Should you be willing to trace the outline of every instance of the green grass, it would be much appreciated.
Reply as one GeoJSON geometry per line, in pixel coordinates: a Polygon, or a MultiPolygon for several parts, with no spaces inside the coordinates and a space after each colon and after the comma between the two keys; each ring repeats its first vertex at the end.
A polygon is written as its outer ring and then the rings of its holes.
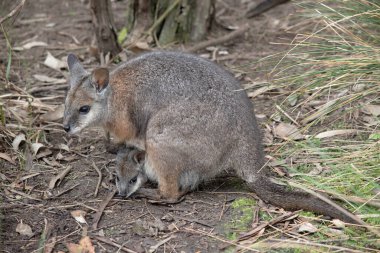
{"type": "MultiPolygon", "coordinates": [[[[335,198],[337,203],[356,214],[372,227],[380,228],[380,215],[379,211],[380,199],[380,132],[379,128],[380,116],[366,115],[361,110],[367,104],[380,105],[380,2],[376,0],[334,0],[310,1],[293,1],[303,7],[302,18],[298,17],[300,23],[304,24],[303,29],[289,45],[289,49],[282,54],[277,54],[255,63],[258,67],[253,69],[266,69],[265,73],[271,78],[267,86],[281,88],[281,94],[275,90],[268,94],[283,96],[278,106],[298,123],[298,127],[302,133],[309,136],[304,140],[290,141],[275,139],[275,143],[268,146],[269,154],[283,167],[290,173],[292,181],[305,187],[327,193],[335,198]],[[355,129],[358,133],[349,135],[338,135],[322,139],[314,138],[318,133],[339,129],[355,129]],[[377,124],[370,126],[362,119],[370,116],[377,124]],[[322,170],[318,173],[317,168],[322,170]]],[[[331,222],[320,221],[314,214],[301,212],[299,216],[311,220],[319,232],[303,236],[301,240],[307,240],[314,245],[313,252],[333,252],[355,250],[359,252],[372,252],[380,250],[380,243],[373,232],[346,226],[342,232],[342,238],[331,234],[331,222]]],[[[297,244],[292,236],[288,238],[293,239],[291,243],[282,238],[275,252],[303,252],[302,245],[297,244]]],[[[267,124],[272,125],[274,119],[281,115],[284,122],[293,122],[282,112],[276,111],[267,124]]],[[[252,245],[256,248],[263,249],[274,244],[263,239],[252,245]]]]}

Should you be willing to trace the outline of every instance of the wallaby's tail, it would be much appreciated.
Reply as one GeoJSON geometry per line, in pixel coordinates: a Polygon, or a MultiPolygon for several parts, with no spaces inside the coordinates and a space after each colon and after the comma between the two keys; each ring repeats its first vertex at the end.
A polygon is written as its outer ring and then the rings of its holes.
{"type": "Polygon", "coordinates": [[[302,209],[306,211],[312,211],[324,215],[339,219],[352,224],[366,224],[357,217],[345,209],[339,206],[326,203],[330,200],[323,200],[307,192],[299,190],[292,190],[287,186],[281,185],[274,182],[268,177],[260,176],[252,183],[248,183],[249,187],[264,201],[288,210],[297,210],[302,209]]]}
{"type": "Polygon", "coordinates": [[[264,0],[256,6],[255,7],[248,10],[245,15],[247,18],[251,18],[256,16],[278,5],[286,2],[290,0],[264,0]]]}

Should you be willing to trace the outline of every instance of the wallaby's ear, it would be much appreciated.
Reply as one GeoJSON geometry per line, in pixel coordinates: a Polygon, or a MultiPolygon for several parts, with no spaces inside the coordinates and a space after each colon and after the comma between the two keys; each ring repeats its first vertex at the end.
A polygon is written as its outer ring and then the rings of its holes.
{"type": "Polygon", "coordinates": [[[104,68],[98,68],[94,70],[92,74],[92,83],[95,87],[97,92],[101,92],[102,90],[106,88],[109,82],[109,73],[108,69],[104,68]]]}
{"type": "Polygon", "coordinates": [[[77,80],[81,78],[83,76],[87,74],[86,70],[83,67],[80,63],[78,59],[75,55],[70,53],[67,58],[68,70],[69,68],[70,76],[70,80],[71,86],[77,84],[77,80]]]}
{"type": "Polygon", "coordinates": [[[136,163],[139,164],[143,163],[143,162],[145,158],[145,152],[141,151],[139,151],[135,153],[134,154],[133,158],[136,163]]]}

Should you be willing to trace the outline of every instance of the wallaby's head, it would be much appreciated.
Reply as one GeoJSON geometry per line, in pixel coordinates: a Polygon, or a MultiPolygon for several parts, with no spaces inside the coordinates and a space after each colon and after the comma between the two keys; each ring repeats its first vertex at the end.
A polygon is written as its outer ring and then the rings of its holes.
{"type": "Polygon", "coordinates": [[[107,96],[109,92],[108,84],[109,82],[109,71],[105,68],[97,68],[91,73],[87,72],[80,63],[77,57],[69,53],[67,61],[70,73],[69,90],[65,102],[65,107],[63,125],[65,131],[71,134],[78,133],[85,128],[90,126],[99,124],[106,114],[105,112],[107,104],[107,96]]]}
{"type": "Polygon", "coordinates": [[[118,152],[117,159],[116,170],[116,185],[120,196],[124,197],[128,197],[140,188],[147,180],[143,167],[144,167],[145,153],[144,151],[140,151],[136,149],[123,149],[118,152]]]}

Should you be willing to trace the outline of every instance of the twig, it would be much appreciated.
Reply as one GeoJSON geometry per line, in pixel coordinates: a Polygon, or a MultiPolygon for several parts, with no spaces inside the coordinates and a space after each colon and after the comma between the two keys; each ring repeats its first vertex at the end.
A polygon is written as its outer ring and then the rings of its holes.
{"type": "Polygon", "coordinates": [[[97,166],[96,165],[94,161],[92,164],[92,167],[97,171],[98,175],[98,180],[94,194],[94,197],[97,197],[100,185],[102,180],[102,176],[101,172],[97,166]]]}
{"type": "Polygon", "coordinates": [[[0,24],[1,24],[5,21],[13,16],[22,8],[26,1],[27,0],[22,0],[19,5],[16,6],[9,14],[4,17],[0,19],[0,24]]]}
{"type": "Polygon", "coordinates": [[[61,196],[62,195],[72,190],[76,187],[80,185],[79,183],[77,184],[76,184],[65,190],[60,193],[59,193],[56,195],[49,198],[48,198],[49,200],[54,199],[61,196]]]}
{"type": "Polygon", "coordinates": [[[113,189],[109,194],[105,200],[101,203],[99,208],[98,209],[97,213],[95,215],[94,220],[92,225],[92,229],[97,229],[98,224],[102,215],[104,211],[104,210],[115,194],[116,193],[116,189],[113,189]]]}
{"type": "Polygon", "coordinates": [[[105,243],[116,247],[120,250],[122,250],[129,253],[137,253],[137,252],[127,248],[126,247],[116,243],[107,238],[100,236],[93,236],[93,238],[95,238],[97,240],[105,243]]]}
{"type": "Polygon", "coordinates": [[[176,0],[173,4],[168,7],[165,11],[154,23],[148,31],[149,32],[147,32],[150,36],[156,28],[156,27],[160,25],[164,19],[168,16],[173,9],[179,4],[180,0],[176,0]]]}
{"type": "Polygon", "coordinates": [[[171,215],[173,218],[182,220],[195,223],[200,224],[200,225],[208,227],[213,228],[213,226],[206,223],[206,222],[198,220],[199,219],[193,219],[179,216],[171,215]]]}
{"type": "Polygon", "coordinates": [[[259,232],[261,230],[268,226],[271,226],[277,223],[288,219],[292,219],[298,216],[298,212],[288,212],[271,220],[268,222],[266,222],[256,227],[252,230],[246,233],[239,237],[237,241],[241,241],[245,240],[259,232]]]}
{"type": "Polygon", "coordinates": [[[224,43],[237,38],[238,37],[242,35],[249,29],[249,25],[247,23],[240,28],[232,32],[221,37],[206,41],[198,43],[198,44],[185,50],[187,52],[195,52],[201,49],[211,46],[224,43]]]}
{"type": "Polygon", "coordinates": [[[165,239],[164,239],[156,244],[156,245],[151,246],[149,250],[148,251],[149,253],[153,253],[154,252],[162,245],[166,243],[170,240],[174,238],[176,238],[176,236],[175,235],[171,235],[171,236],[165,239]]]}
{"type": "Polygon", "coordinates": [[[232,242],[226,239],[218,237],[219,236],[213,235],[211,234],[201,230],[196,230],[189,228],[184,228],[183,230],[181,229],[180,231],[186,232],[203,235],[217,240],[227,244],[235,246],[238,248],[244,249],[249,251],[250,252],[261,252],[258,250],[252,249],[251,247],[247,247],[243,245],[241,245],[235,242],[232,242]]]}
{"type": "Polygon", "coordinates": [[[278,105],[276,104],[275,106],[280,112],[281,113],[294,123],[295,125],[300,126],[299,123],[295,120],[287,113],[278,105]]]}
{"type": "Polygon", "coordinates": [[[8,189],[9,191],[19,195],[26,198],[33,200],[39,201],[43,201],[41,199],[37,198],[35,198],[29,195],[19,191],[9,188],[8,189]]]}

